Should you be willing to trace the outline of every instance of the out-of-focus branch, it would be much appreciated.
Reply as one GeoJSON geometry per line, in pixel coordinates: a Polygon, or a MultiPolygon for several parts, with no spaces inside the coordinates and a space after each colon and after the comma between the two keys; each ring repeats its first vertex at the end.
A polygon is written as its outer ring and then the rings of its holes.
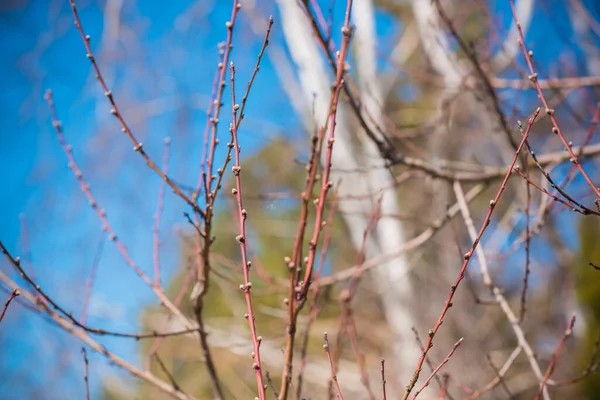
{"type": "Polygon", "coordinates": [[[553,354],[547,369],[534,400],[539,400],[542,393],[545,388],[548,381],[555,368],[556,362],[564,346],[567,339],[572,335],[573,329],[575,322],[575,315],[573,315],[570,320],[570,322],[564,334],[557,347],[555,352],[553,354]]]}
{"type": "MultiPolygon", "coordinates": [[[[495,55],[493,55],[490,62],[493,69],[499,72],[503,70],[511,64],[519,51],[518,38],[519,34],[517,28],[517,22],[513,20],[508,35],[495,55]]],[[[526,34],[529,29],[533,15],[534,5],[534,0],[519,0],[517,6],[517,15],[519,16],[520,28],[526,34]]]]}
{"type": "MultiPolygon", "coordinates": [[[[94,340],[81,329],[76,326],[73,322],[60,315],[44,303],[39,301],[36,297],[23,290],[4,273],[0,270],[0,279],[14,290],[18,290],[24,298],[34,307],[45,313],[61,327],[72,335],[85,343],[93,349],[106,357],[111,361],[120,367],[128,371],[133,375],[147,382],[158,389],[180,400],[195,400],[195,398],[177,389],[161,380],[151,373],[147,371],[143,371],[125,361],[108,350],[102,345],[94,340]]],[[[8,252],[4,253],[12,259],[8,252]]]]}
{"type": "Polygon", "coordinates": [[[122,131],[127,135],[134,145],[133,150],[139,153],[146,162],[149,167],[153,170],[170,186],[172,190],[190,206],[194,209],[195,212],[204,217],[204,211],[199,208],[195,202],[181,191],[178,187],[168,176],[164,174],[156,164],[147,154],[143,148],[143,144],[136,139],[120,111],[115,101],[113,93],[108,87],[106,82],[103,77],[91,48],[90,43],[90,36],[86,35],[82,27],[74,0],[69,0],[75,21],[75,25],[79,32],[87,52],[87,57],[91,62],[96,73],[96,77],[100,84],[111,106],[110,113],[117,118],[122,127],[122,131]]]}

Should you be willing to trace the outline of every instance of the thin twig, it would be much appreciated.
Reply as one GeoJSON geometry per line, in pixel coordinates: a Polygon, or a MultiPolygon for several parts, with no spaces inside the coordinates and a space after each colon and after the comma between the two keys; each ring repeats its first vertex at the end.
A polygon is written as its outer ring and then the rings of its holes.
{"type": "MultiPolygon", "coordinates": [[[[192,396],[177,390],[148,371],[143,371],[125,361],[106,349],[105,347],[93,339],[83,330],[78,327],[73,323],[77,321],[70,320],[60,315],[47,305],[41,302],[34,296],[24,291],[4,273],[0,270],[0,280],[4,282],[11,288],[19,290],[21,294],[33,307],[44,312],[63,329],[72,335],[85,343],[93,349],[106,357],[116,365],[128,371],[133,375],[149,383],[165,393],[170,395],[180,400],[194,400],[196,399],[192,396]]],[[[11,261],[14,260],[7,251],[5,253],[11,261]]],[[[5,249],[2,245],[3,253],[5,249]]]]}
{"type": "Polygon", "coordinates": [[[166,182],[177,195],[184,200],[187,204],[193,208],[195,212],[204,217],[204,211],[199,208],[191,198],[184,194],[174,182],[165,174],[161,170],[147,154],[143,148],[142,143],[137,140],[126,122],[117,105],[112,92],[108,87],[106,82],[103,77],[90,45],[90,36],[84,32],[77,10],[74,0],[69,0],[74,18],[75,26],[79,32],[87,52],[86,56],[91,62],[96,74],[96,77],[102,88],[111,106],[110,113],[116,117],[120,123],[123,131],[133,143],[133,150],[139,153],[146,162],[148,166],[160,176],[162,180],[166,182]]]}
{"type": "MultiPolygon", "coordinates": [[[[521,294],[521,304],[519,316],[519,322],[524,321],[527,303],[526,304],[530,270],[530,249],[531,245],[530,228],[530,216],[531,194],[531,189],[529,184],[526,184],[526,203],[524,212],[525,214],[525,232],[526,236],[525,247],[525,270],[523,280],[523,286],[521,294]]],[[[524,166],[527,177],[529,174],[529,169],[527,165],[524,166]]],[[[527,157],[525,157],[526,161],[527,157]]]]}
{"type": "MultiPolygon", "coordinates": [[[[342,44],[337,60],[338,66],[329,104],[329,112],[326,119],[325,126],[320,129],[317,140],[313,139],[313,146],[317,146],[314,154],[320,154],[325,131],[329,129],[325,159],[321,181],[322,182],[319,197],[315,200],[316,210],[313,232],[308,248],[308,257],[305,263],[304,279],[300,280],[299,275],[300,266],[299,256],[303,240],[303,233],[297,236],[294,252],[298,260],[292,259],[288,264],[290,271],[290,296],[288,300],[288,326],[286,334],[286,343],[284,353],[284,366],[279,400],[287,399],[288,391],[291,380],[297,317],[305,302],[308,291],[312,281],[319,239],[323,228],[323,218],[327,195],[333,184],[329,179],[331,170],[332,162],[333,145],[335,140],[336,119],[341,89],[344,85],[344,73],[352,30],[350,26],[350,17],[352,6],[352,0],[347,0],[344,23],[342,29],[342,44]]],[[[315,158],[312,167],[316,173],[318,156],[315,158]]],[[[301,220],[300,225],[307,223],[301,220]]],[[[300,226],[300,233],[304,228],[300,226]]],[[[312,185],[307,188],[312,190],[312,185]]],[[[310,195],[306,191],[305,196],[310,195]]],[[[308,171],[311,176],[312,171],[308,171]]]]}
{"type": "Polygon", "coordinates": [[[507,171],[494,199],[490,201],[488,211],[479,232],[473,242],[470,250],[464,255],[464,259],[459,273],[454,283],[451,287],[450,293],[434,326],[429,332],[428,338],[421,356],[418,361],[412,378],[409,382],[404,393],[403,400],[406,400],[414,387],[418,379],[425,359],[429,351],[433,345],[433,339],[440,328],[447,313],[452,305],[453,298],[460,283],[466,274],[466,270],[470,260],[478,246],[482,236],[489,224],[494,210],[504,192],[514,166],[524,145],[524,142],[527,137],[532,126],[540,111],[539,107],[530,118],[524,135],[517,149],[514,154],[510,167],[507,171]]]}
{"type": "MultiPolygon", "coordinates": [[[[86,282],[86,291],[83,305],[82,310],[82,314],[80,320],[81,324],[86,325],[88,309],[92,294],[92,290],[100,260],[104,248],[105,236],[105,232],[101,232],[101,235],[98,244],[90,270],[90,273],[86,282]]],[[[35,276],[31,275],[32,279],[35,279],[35,276]]]]}
{"type": "MultiPolygon", "coordinates": [[[[490,290],[495,299],[499,304],[501,309],[506,316],[514,332],[520,346],[524,349],[532,369],[537,379],[541,380],[543,379],[539,365],[536,360],[532,348],[526,339],[523,331],[519,324],[518,318],[511,309],[506,298],[503,294],[501,289],[497,286],[492,281],[484,251],[481,247],[476,247],[475,250],[479,263],[484,285],[490,290]]],[[[460,182],[454,183],[454,189],[457,200],[461,206],[461,212],[471,240],[477,242],[481,236],[477,234],[467,205],[464,201],[464,196],[460,182]]],[[[544,399],[549,400],[549,395],[546,389],[544,392],[544,399]]],[[[521,143],[526,139],[526,134],[521,143]]]]}
{"type": "Polygon", "coordinates": [[[520,345],[515,348],[506,361],[502,367],[498,370],[495,378],[490,382],[482,388],[476,391],[469,396],[466,400],[475,400],[485,393],[491,390],[504,381],[504,377],[507,372],[523,349],[520,345]]]}
{"type": "Polygon", "coordinates": [[[20,295],[20,291],[18,289],[14,289],[10,295],[5,303],[5,304],[0,315],[0,322],[2,321],[10,304],[13,300],[15,298],[20,295]]]}
{"type": "Polygon", "coordinates": [[[381,361],[381,371],[382,391],[382,398],[383,400],[387,400],[386,387],[385,368],[385,359],[382,358],[381,361]]]}
{"type": "MultiPolygon", "coordinates": [[[[157,209],[155,215],[155,224],[153,228],[153,252],[154,274],[155,285],[160,288],[161,287],[160,272],[160,223],[164,205],[164,199],[166,183],[163,179],[161,183],[158,195],[158,200],[157,209]]],[[[168,137],[164,139],[164,150],[162,164],[162,171],[166,176],[168,173],[168,163],[170,151],[170,147],[171,139],[168,137]]]]}
{"type": "MultiPolygon", "coordinates": [[[[316,319],[320,311],[320,307],[318,305],[320,284],[316,283],[311,284],[312,296],[310,307],[300,352],[300,364],[298,368],[298,375],[296,389],[296,398],[300,400],[302,395],[303,377],[307,362],[307,349],[312,325],[316,319]]],[[[325,229],[323,244],[321,248],[319,265],[315,274],[315,279],[317,282],[321,275],[331,240],[334,220],[337,211],[338,203],[337,199],[339,184],[334,193],[334,201],[329,211],[329,215],[326,222],[326,231],[325,229]]]]}
{"type": "Polygon", "coordinates": [[[575,315],[572,315],[568,326],[554,353],[553,354],[543,379],[537,392],[533,400],[539,400],[548,380],[553,372],[558,358],[560,354],[563,349],[567,339],[572,335],[573,328],[575,323],[575,315]]]}
{"type": "Polygon", "coordinates": [[[175,380],[174,376],[171,373],[166,367],[163,362],[158,353],[157,354],[156,352],[155,357],[161,369],[165,374],[169,380],[171,384],[176,390],[180,390],[180,387],[175,380]]]}
{"type": "Polygon", "coordinates": [[[260,400],[264,400],[266,395],[263,380],[260,353],[260,346],[262,339],[257,333],[255,322],[255,316],[252,304],[251,291],[252,286],[249,275],[251,263],[248,259],[246,244],[248,240],[246,229],[247,211],[243,207],[241,175],[240,150],[237,127],[239,106],[235,100],[235,68],[233,62],[230,64],[231,86],[232,122],[230,126],[231,138],[230,146],[232,146],[235,160],[232,170],[234,176],[236,188],[231,191],[237,200],[238,212],[239,234],[236,239],[239,245],[242,258],[242,265],[244,281],[240,288],[243,291],[247,307],[247,313],[245,316],[249,324],[253,346],[253,368],[255,372],[257,384],[257,388],[260,400]]]}
{"type": "Polygon", "coordinates": [[[329,348],[329,345],[327,333],[325,331],[324,335],[324,339],[325,343],[323,347],[326,353],[328,360],[332,376],[332,379],[334,383],[338,400],[343,400],[343,396],[342,396],[337,377],[335,369],[331,356],[329,348]]]}
{"type": "Polygon", "coordinates": [[[73,317],[72,313],[68,312],[51,298],[28,274],[23,268],[19,257],[13,258],[0,240],[0,249],[9,261],[17,270],[23,279],[32,286],[43,300],[61,314],[76,327],[86,332],[99,335],[111,336],[125,338],[131,338],[136,340],[161,337],[176,336],[197,332],[198,328],[193,327],[185,330],[175,332],[163,333],[156,332],[145,334],[132,334],[112,332],[96,328],[91,328],[83,324],[73,317]]]}
{"type": "Polygon", "coordinates": [[[448,354],[439,365],[435,368],[431,374],[423,384],[420,389],[416,391],[412,399],[416,399],[419,394],[428,386],[433,378],[447,362],[448,362],[455,351],[462,342],[464,338],[460,338],[454,345],[448,354]]]}
{"type": "Polygon", "coordinates": [[[533,51],[527,51],[522,30],[516,14],[514,0],[509,0],[510,2],[512,13],[517,29],[519,37],[519,42],[528,67],[531,74],[529,78],[533,83],[537,91],[538,95],[551,122],[553,126],[552,131],[556,134],[571,157],[570,161],[576,166],[587,183],[600,200],[600,189],[593,183],[588,175],[583,168],[578,158],[573,151],[570,145],[565,138],[558,124],[554,114],[554,110],[549,107],[549,105],[537,79],[538,75],[534,69],[532,61],[533,51]]]}
{"type": "Polygon", "coordinates": [[[84,179],[81,171],[75,161],[72,151],[72,147],[66,143],[62,129],[62,125],[57,117],[52,97],[52,93],[49,89],[45,96],[51,112],[52,123],[55,128],[60,143],[69,161],[68,165],[72,170],[92,208],[96,213],[102,222],[103,228],[108,234],[110,240],[116,245],[126,262],[142,279],[153,291],[168,310],[178,317],[183,324],[189,329],[193,328],[188,319],[169,299],[161,289],[155,285],[151,278],[134,262],[126,248],[116,235],[108,221],[105,210],[100,207],[91,192],[90,187],[84,179]]]}
{"type": "Polygon", "coordinates": [[[86,400],[90,400],[89,381],[89,370],[88,372],[89,364],[85,347],[82,347],[82,352],[84,363],[84,380],[85,386],[86,400]]]}

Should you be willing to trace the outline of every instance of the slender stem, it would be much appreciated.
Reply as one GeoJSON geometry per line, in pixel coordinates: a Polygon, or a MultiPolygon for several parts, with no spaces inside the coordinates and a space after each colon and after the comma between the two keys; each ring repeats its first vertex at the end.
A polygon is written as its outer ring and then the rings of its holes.
{"type": "Polygon", "coordinates": [[[505,189],[515,164],[527,138],[534,122],[539,114],[540,109],[538,108],[528,122],[527,128],[519,145],[515,152],[511,163],[500,186],[494,199],[490,201],[488,211],[480,230],[472,245],[470,250],[464,254],[464,260],[459,273],[454,283],[451,287],[450,293],[434,326],[429,332],[427,341],[421,356],[418,361],[412,377],[407,386],[402,400],[406,400],[418,380],[424,361],[433,345],[433,339],[440,328],[448,311],[452,306],[452,301],[457,290],[466,273],[467,266],[477,247],[485,231],[490,223],[493,212],[505,189]]]}
{"type": "Polygon", "coordinates": [[[6,301],[1,313],[0,314],[0,322],[2,321],[10,304],[13,300],[15,298],[20,295],[20,291],[18,289],[14,289],[6,301]]]}

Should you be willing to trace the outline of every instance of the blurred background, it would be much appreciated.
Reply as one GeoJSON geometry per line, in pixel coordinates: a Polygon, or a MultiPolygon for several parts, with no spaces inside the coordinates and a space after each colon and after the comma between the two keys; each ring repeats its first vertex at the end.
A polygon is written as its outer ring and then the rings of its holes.
{"type": "MultiPolygon", "coordinates": [[[[518,43],[509,1],[354,0],[352,22],[355,29],[348,61],[362,120],[344,95],[338,113],[332,180],[334,184],[325,213],[333,215],[319,296],[300,315],[299,326],[306,327],[311,309],[318,314],[310,329],[299,330],[291,393],[299,398],[328,398],[330,370],[323,349],[322,332],[329,331],[343,393],[349,399],[380,398],[380,359],[388,360],[388,389],[398,397],[412,375],[429,329],[433,327],[471,243],[456,200],[463,188],[477,231],[520,140],[517,119],[525,123],[540,104],[518,43]],[[353,269],[366,259],[368,266],[351,301],[353,317],[346,335],[337,335],[353,269]],[[365,131],[365,125],[397,156],[386,158],[365,131]],[[307,352],[303,386],[297,379],[303,345],[307,352]]],[[[44,93],[51,88],[64,135],[95,198],[136,264],[150,276],[159,265],[161,283],[170,299],[180,298],[183,314],[195,318],[189,299],[195,279],[196,231],[182,214],[191,208],[173,193],[131,148],[91,68],[68,1],[11,1],[0,2],[1,61],[0,120],[0,241],[56,302],[95,329],[131,333],[177,328],[148,286],[130,269],[83,194],[56,135],[44,93]]],[[[321,32],[339,49],[346,1],[245,0],[235,22],[231,60],[236,64],[236,98],[241,99],[262,46],[269,16],[275,19],[270,41],[252,88],[239,134],[243,169],[243,181],[258,333],[264,337],[262,358],[271,379],[269,397],[279,390],[285,341],[288,266],[282,261],[293,251],[312,136],[325,121],[334,74],[323,47],[314,38],[304,4],[321,24],[321,32]]],[[[168,174],[185,193],[192,193],[199,180],[206,127],[221,44],[226,40],[233,1],[80,0],[76,5],[99,67],[131,129],[155,162],[168,166],[168,174]]],[[[599,217],[572,212],[514,173],[481,243],[492,280],[514,312],[544,374],[573,313],[577,315],[574,333],[557,361],[548,390],[557,398],[597,398],[600,388],[596,351],[600,324],[599,217]]],[[[516,8],[542,87],[568,142],[589,149],[580,159],[591,179],[598,183],[597,142],[592,119],[598,112],[600,76],[600,4],[592,0],[516,0],[516,8]]],[[[428,358],[436,367],[462,336],[464,341],[422,398],[533,398],[540,382],[507,317],[483,279],[481,260],[474,258],[428,358]],[[477,393],[496,379],[492,389],[477,393]]],[[[0,324],[0,399],[85,399],[81,343],[26,300],[17,298],[0,324]]],[[[256,390],[243,300],[235,200],[229,194],[235,185],[228,168],[215,212],[211,286],[203,307],[216,369],[228,399],[254,398],[256,390]]],[[[197,339],[188,334],[163,341],[94,336],[98,342],[129,363],[148,370],[201,399],[215,398],[197,339]],[[147,356],[156,347],[161,361],[147,356]]],[[[572,176],[565,190],[579,202],[595,211],[594,193],[578,173],[572,174],[570,160],[546,115],[533,125],[529,143],[557,184],[572,176]]],[[[160,399],[169,397],[89,349],[91,399],[160,399]]],[[[228,76],[215,159],[219,168],[224,161],[232,105],[228,76]]],[[[518,161],[529,181],[556,193],[524,151],[518,161]]],[[[6,258],[1,260],[0,270],[30,293],[34,292],[6,258]]],[[[13,289],[2,280],[0,296],[7,299],[13,289]]],[[[424,367],[417,389],[432,371],[424,367]]],[[[315,215],[310,209],[308,235],[315,215]]]]}

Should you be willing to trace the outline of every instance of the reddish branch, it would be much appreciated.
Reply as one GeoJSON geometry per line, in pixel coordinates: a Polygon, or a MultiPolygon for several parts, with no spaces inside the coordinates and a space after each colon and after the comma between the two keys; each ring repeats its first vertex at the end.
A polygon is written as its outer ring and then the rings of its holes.
{"type": "Polygon", "coordinates": [[[117,105],[112,92],[108,87],[103,77],[91,48],[90,43],[90,36],[85,34],[77,10],[74,0],[69,0],[75,21],[75,25],[80,34],[87,52],[86,56],[91,62],[96,74],[96,78],[102,87],[105,95],[111,105],[110,113],[117,118],[122,127],[122,130],[128,137],[134,145],[133,150],[139,153],[146,162],[148,166],[158,174],[171,188],[174,192],[193,208],[195,212],[204,217],[205,215],[204,211],[199,208],[191,198],[184,194],[174,182],[165,174],[161,170],[147,154],[143,148],[143,144],[136,139],[126,122],[117,105]]]}
{"type": "MultiPolygon", "coordinates": [[[[225,23],[227,30],[227,39],[221,50],[223,59],[219,62],[218,81],[216,92],[216,97],[213,104],[214,108],[213,114],[209,118],[211,128],[210,139],[210,148],[208,152],[208,162],[205,170],[203,165],[207,154],[203,153],[202,164],[203,168],[201,178],[204,182],[205,202],[204,226],[201,231],[201,222],[196,213],[194,224],[196,231],[196,247],[198,255],[197,264],[197,281],[191,295],[191,300],[194,305],[194,313],[200,329],[200,342],[206,364],[209,374],[214,393],[218,399],[223,399],[224,395],[219,381],[211,352],[208,343],[203,314],[204,298],[210,287],[210,253],[213,241],[212,232],[215,200],[220,189],[226,166],[230,159],[231,148],[228,147],[223,167],[218,172],[217,176],[213,175],[213,166],[216,148],[219,141],[217,136],[222,99],[227,71],[227,62],[231,53],[234,29],[240,5],[238,0],[233,0],[232,9],[230,20],[225,23]],[[216,182],[213,190],[213,182],[216,178],[216,182]]],[[[194,195],[197,196],[200,190],[200,181],[194,195]]],[[[192,222],[188,215],[189,222],[192,222]]]]}
{"type": "Polygon", "coordinates": [[[514,0],[509,0],[510,2],[513,18],[517,27],[519,38],[519,42],[527,64],[530,74],[529,78],[534,85],[540,99],[551,122],[553,127],[552,130],[559,138],[571,158],[570,160],[577,168],[584,178],[588,185],[592,188],[598,199],[600,199],[600,190],[592,181],[583,168],[578,158],[573,151],[571,146],[565,138],[556,120],[554,111],[549,105],[537,79],[538,75],[535,71],[532,61],[533,53],[532,51],[527,51],[522,30],[516,14],[514,0]]]}
{"type": "Polygon", "coordinates": [[[355,319],[352,310],[350,310],[349,321],[347,330],[348,336],[351,342],[352,348],[356,358],[357,363],[359,367],[361,376],[361,383],[365,388],[367,392],[370,399],[375,400],[375,396],[371,388],[368,373],[365,357],[364,353],[361,350],[358,341],[358,336],[355,319]]]}
{"type": "Polygon", "coordinates": [[[313,233],[308,246],[308,256],[306,260],[304,278],[300,280],[299,275],[301,254],[307,215],[307,211],[301,215],[299,230],[294,248],[294,259],[287,261],[290,269],[290,294],[288,300],[288,326],[286,332],[286,343],[284,355],[284,366],[279,400],[286,400],[292,374],[292,367],[297,317],[305,302],[312,278],[318,244],[323,225],[323,218],[327,195],[333,184],[329,179],[331,170],[333,146],[335,139],[335,133],[337,110],[341,90],[344,84],[344,75],[346,71],[346,58],[352,33],[350,25],[350,16],[352,5],[352,0],[347,0],[344,24],[341,29],[343,37],[340,51],[337,57],[337,69],[329,106],[329,112],[324,126],[319,132],[319,137],[315,142],[313,138],[313,146],[316,146],[312,163],[306,190],[303,196],[308,196],[312,191],[313,173],[316,178],[317,162],[321,149],[325,132],[329,129],[325,159],[321,181],[321,188],[319,196],[315,201],[316,209],[315,221],[313,227],[313,233]]]}
{"type": "Polygon", "coordinates": [[[409,382],[402,400],[406,400],[414,387],[418,379],[425,359],[429,351],[433,345],[433,339],[440,328],[446,314],[452,306],[452,301],[458,287],[465,276],[467,267],[471,258],[491,220],[493,212],[505,189],[513,168],[517,160],[531,129],[531,128],[539,113],[540,109],[538,108],[528,122],[527,127],[517,149],[514,154],[510,167],[507,171],[494,199],[490,201],[488,211],[477,237],[473,243],[470,250],[464,255],[464,259],[459,274],[451,288],[451,290],[438,319],[433,328],[429,332],[427,341],[423,352],[417,363],[413,376],[409,382]]]}
{"type": "MultiPolygon", "coordinates": [[[[415,336],[415,339],[417,342],[421,351],[425,350],[424,349],[424,345],[420,338],[419,334],[416,328],[414,326],[412,329],[415,336]]],[[[427,357],[425,361],[432,372],[436,369],[432,362],[430,358],[431,357],[427,357]]],[[[443,383],[439,376],[434,374],[434,378],[440,387],[441,390],[443,387],[443,383]]],[[[474,294],[476,303],[480,302],[481,300],[476,296],[478,295],[474,294]]],[[[469,283],[472,280],[468,280],[469,283]]],[[[450,400],[454,400],[451,398],[450,396],[450,400]]]]}
{"type": "Polygon", "coordinates": [[[253,362],[253,368],[255,371],[258,392],[260,400],[265,400],[265,387],[263,381],[260,353],[260,344],[263,338],[257,335],[255,321],[255,317],[252,304],[251,291],[252,286],[249,275],[251,263],[248,259],[246,247],[246,243],[248,239],[246,232],[246,227],[247,211],[243,207],[241,180],[240,150],[237,127],[239,106],[235,100],[235,69],[232,62],[230,68],[231,73],[232,113],[232,121],[230,129],[232,140],[230,144],[233,148],[235,163],[232,169],[235,181],[236,188],[231,191],[237,200],[238,210],[239,234],[236,238],[239,245],[242,258],[242,266],[244,278],[244,282],[240,287],[244,294],[247,307],[247,312],[245,316],[249,324],[253,346],[254,350],[252,354],[253,362]]]}
{"type": "Polygon", "coordinates": [[[213,174],[213,167],[216,148],[219,142],[217,135],[220,112],[223,100],[223,92],[226,85],[226,81],[227,67],[232,47],[233,33],[237,16],[241,5],[238,0],[234,0],[230,19],[226,22],[227,34],[227,38],[224,46],[223,59],[219,64],[219,77],[216,97],[214,101],[214,112],[211,118],[210,148],[208,154],[207,170],[205,172],[205,194],[206,198],[207,212],[213,212],[208,206],[212,206],[216,197],[216,193],[218,189],[218,182],[214,192],[212,183],[215,178],[213,174]]]}
{"type": "Polygon", "coordinates": [[[343,400],[343,396],[342,396],[337,377],[335,367],[332,360],[329,347],[328,336],[326,332],[324,334],[324,339],[325,343],[323,347],[326,353],[328,360],[332,376],[332,380],[334,383],[338,400],[343,400]]]}
{"type": "MultiPolygon", "coordinates": [[[[549,197],[554,201],[562,204],[571,210],[580,214],[585,215],[590,214],[585,207],[581,208],[579,203],[572,203],[568,200],[566,201],[553,194],[543,187],[539,185],[534,182],[517,167],[513,170],[522,177],[526,182],[528,187],[532,186],[539,191],[549,197]]],[[[594,214],[598,213],[596,211],[590,210],[594,214]]],[[[553,186],[553,182],[549,185],[553,186]]],[[[571,199],[570,195],[569,199],[571,199]]]]}
{"type": "MultiPolygon", "coordinates": [[[[213,219],[215,208],[215,201],[220,190],[226,169],[231,160],[232,144],[228,145],[223,165],[217,172],[216,178],[212,173],[214,154],[218,142],[217,133],[218,117],[222,99],[222,92],[225,85],[226,67],[226,62],[229,58],[229,53],[232,47],[232,34],[237,15],[241,6],[238,0],[234,0],[231,19],[226,24],[228,31],[228,37],[225,47],[223,61],[220,65],[220,75],[218,87],[218,94],[215,100],[215,112],[211,120],[212,126],[209,160],[207,168],[208,176],[205,180],[205,191],[206,211],[203,230],[200,230],[200,222],[196,216],[195,226],[197,233],[198,265],[197,283],[192,294],[192,300],[195,304],[194,311],[200,327],[200,335],[201,343],[215,392],[221,398],[223,397],[212,360],[205,330],[202,312],[203,308],[203,299],[209,288],[211,267],[210,260],[210,252],[214,239],[212,235],[213,219]],[[216,179],[215,185],[211,183],[216,179]]],[[[232,124],[237,131],[244,116],[244,109],[254,80],[258,72],[261,60],[267,46],[273,22],[271,17],[267,30],[264,41],[251,77],[248,83],[239,112],[239,118],[232,120],[232,124]]]]}
{"type": "Polygon", "coordinates": [[[454,345],[448,354],[440,364],[435,368],[431,374],[423,384],[419,390],[415,393],[412,399],[416,399],[419,394],[428,386],[433,378],[449,360],[463,340],[461,337],[454,345]]]}
{"type": "MultiPolygon", "coordinates": [[[[307,348],[312,325],[316,319],[321,309],[318,304],[320,286],[318,282],[314,282],[311,286],[312,295],[310,307],[300,352],[300,363],[298,369],[298,375],[296,389],[296,398],[300,399],[302,395],[303,376],[306,365],[307,348]]],[[[334,195],[334,201],[330,209],[328,218],[326,222],[326,228],[323,243],[321,248],[319,264],[315,274],[315,281],[320,278],[331,240],[332,233],[332,229],[338,205],[337,198],[337,189],[334,195]]]]}

